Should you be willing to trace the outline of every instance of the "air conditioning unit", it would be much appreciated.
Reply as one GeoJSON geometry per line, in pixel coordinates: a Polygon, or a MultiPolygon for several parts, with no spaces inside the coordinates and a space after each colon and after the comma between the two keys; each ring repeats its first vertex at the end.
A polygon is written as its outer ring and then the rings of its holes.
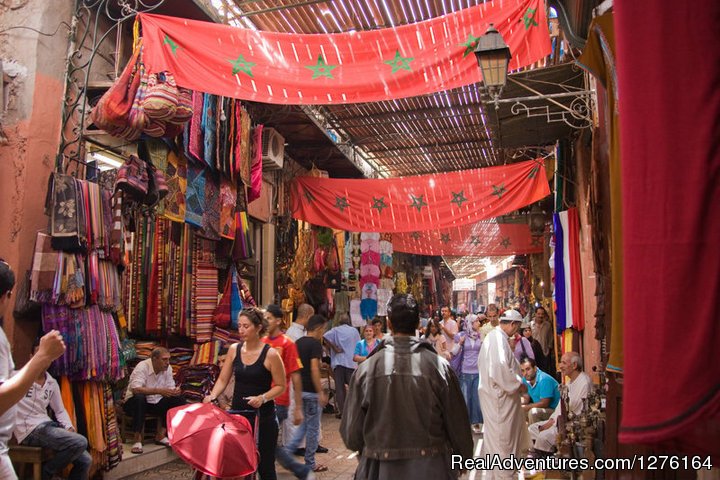
{"type": "Polygon", "coordinates": [[[262,161],[264,170],[274,170],[283,168],[284,160],[284,148],[285,140],[283,136],[278,133],[274,128],[263,128],[262,137],[262,161]]]}

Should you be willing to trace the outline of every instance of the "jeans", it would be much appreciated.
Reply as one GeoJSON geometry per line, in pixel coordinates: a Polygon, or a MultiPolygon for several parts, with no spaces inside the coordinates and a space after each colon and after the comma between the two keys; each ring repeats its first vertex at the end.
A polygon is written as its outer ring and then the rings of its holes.
{"type": "Polygon", "coordinates": [[[345,385],[349,385],[355,369],[338,365],[334,368],[333,373],[335,384],[335,392],[336,404],[339,414],[343,412],[346,395],[346,390],[345,385]]]}
{"type": "Polygon", "coordinates": [[[56,422],[47,422],[39,425],[22,441],[20,445],[42,447],[52,449],[55,454],[52,459],[42,463],[42,476],[43,480],[52,478],[53,474],[59,473],[67,464],[72,463],[73,467],[68,478],[72,480],[87,480],[92,462],[92,458],[87,451],[88,443],[86,438],[80,434],[68,431],[60,424],[56,422]]]}
{"type": "Polygon", "coordinates": [[[123,403],[123,409],[125,413],[133,417],[132,431],[136,433],[142,432],[144,425],[146,413],[154,414],[159,417],[160,424],[164,426],[166,421],[167,411],[175,407],[185,405],[185,400],[181,397],[163,397],[157,404],[148,403],[144,394],[135,394],[123,403]]]}
{"type": "MultiPolygon", "coordinates": [[[[276,480],[277,476],[275,468],[275,462],[278,433],[278,424],[275,410],[260,413],[258,424],[257,441],[259,456],[258,468],[257,472],[261,480],[276,480]]],[[[257,411],[248,412],[246,411],[231,411],[231,413],[238,413],[247,418],[254,430],[255,427],[255,418],[257,411]]]]}
{"type": "Polygon", "coordinates": [[[478,389],[479,381],[479,374],[461,373],[460,378],[460,384],[463,396],[465,400],[471,425],[472,424],[484,423],[480,405],[478,389]]]}
{"type": "Polygon", "coordinates": [[[315,459],[315,455],[318,445],[320,427],[321,411],[319,400],[319,394],[312,392],[302,392],[304,421],[298,428],[289,444],[277,450],[277,457],[280,464],[285,468],[289,470],[298,478],[305,479],[308,475],[316,466],[315,459]],[[293,453],[300,443],[305,437],[305,465],[301,464],[293,458],[293,453]]]}

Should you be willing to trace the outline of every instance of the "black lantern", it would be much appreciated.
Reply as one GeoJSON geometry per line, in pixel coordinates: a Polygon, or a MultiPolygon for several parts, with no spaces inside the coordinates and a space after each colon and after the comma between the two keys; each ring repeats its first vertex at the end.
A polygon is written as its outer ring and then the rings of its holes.
{"type": "Polygon", "coordinates": [[[529,225],[531,232],[531,236],[540,236],[544,234],[546,221],[545,214],[539,205],[537,203],[532,206],[529,215],[529,225]]]}
{"type": "Polygon", "coordinates": [[[479,38],[477,46],[474,52],[482,72],[484,86],[494,97],[497,109],[497,101],[506,82],[508,66],[511,56],[509,47],[504,41],[500,33],[491,24],[484,35],[479,38]]]}

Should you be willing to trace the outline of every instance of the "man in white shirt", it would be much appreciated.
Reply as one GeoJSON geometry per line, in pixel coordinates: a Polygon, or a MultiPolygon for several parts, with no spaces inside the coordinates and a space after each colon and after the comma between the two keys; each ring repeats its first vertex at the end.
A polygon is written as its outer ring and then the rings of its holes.
{"type": "Polygon", "coordinates": [[[454,349],[455,336],[459,330],[457,322],[453,317],[449,306],[446,305],[441,308],[442,321],[441,319],[440,323],[441,328],[446,339],[446,347],[449,352],[454,349]]]}
{"type": "Polygon", "coordinates": [[[15,427],[13,432],[19,444],[47,448],[53,450],[54,456],[42,464],[42,478],[51,478],[56,474],[60,474],[66,465],[72,463],[73,467],[67,479],[74,480],[87,480],[92,462],[92,458],[87,450],[88,443],[85,437],[77,433],[62,402],[60,389],[56,380],[44,370],[41,375],[37,378],[26,395],[17,405],[17,414],[15,427]],[[48,415],[47,411],[48,407],[52,409],[57,421],[53,421],[48,415]]]}
{"type": "MultiPolygon", "coordinates": [[[[576,352],[566,352],[561,358],[559,366],[563,375],[570,378],[567,384],[570,410],[576,415],[581,415],[583,407],[583,401],[592,389],[592,380],[589,375],[582,371],[582,363],[580,355],[576,352]]],[[[549,420],[531,424],[528,429],[532,438],[535,442],[534,449],[537,454],[550,454],[555,448],[557,433],[557,419],[561,414],[562,400],[555,409],[549,420]]]]}
{"type": "Polygon", "coordinates": [[[299,306],[297,312],[297,317],[285,333],[288,336],[295,342],[300,338],[304,337],[306,333],[306,328],[309,318],[315,313],[314,308],[310,305],[305,303],[299,306]]]}
{"type": "Polygon", "coordinates": [[[184,405],[185,401],[180,396],[180,389],[176,387],[169,361],[171,356],[166,348],[158,347],[152,351],[151,358],[141,361],[135,368],[131,374],[123,406],[124,412],[133,417],[134,444],[131,449],[132,453],[142,453],[142,432],[146,414],[150,413],[159,416],[159,423],[154,443],[169,446],[169,441],[165,435],[165,422],[167,411],[175,407],[184,405]]]}

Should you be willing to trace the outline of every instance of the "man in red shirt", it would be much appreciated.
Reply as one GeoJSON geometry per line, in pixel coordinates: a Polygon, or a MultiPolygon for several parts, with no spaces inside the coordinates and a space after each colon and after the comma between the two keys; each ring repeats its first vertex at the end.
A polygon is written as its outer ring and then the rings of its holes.
{"type": "MultiPolygon", "coordinates": [[[[293,422],[296,426],[303,422],[302,397],[302,385],[300,372],[302,367],[295,344],[290,337],[282,333],[281,328],[283,324],[283,311],[278,305],[272,304],[266,308],[265,319],[268,323],[267,334],[261,340],[272,347],[279,353],[285,368],[287,386],[292,380],[295,408],[293,414],[293,422]]],[[[283,394],[274,399],[276,407],[276,413],[279,425],[282,426],[283,422],[288,419],[290,399],[288,387],[283,394]]]]}

